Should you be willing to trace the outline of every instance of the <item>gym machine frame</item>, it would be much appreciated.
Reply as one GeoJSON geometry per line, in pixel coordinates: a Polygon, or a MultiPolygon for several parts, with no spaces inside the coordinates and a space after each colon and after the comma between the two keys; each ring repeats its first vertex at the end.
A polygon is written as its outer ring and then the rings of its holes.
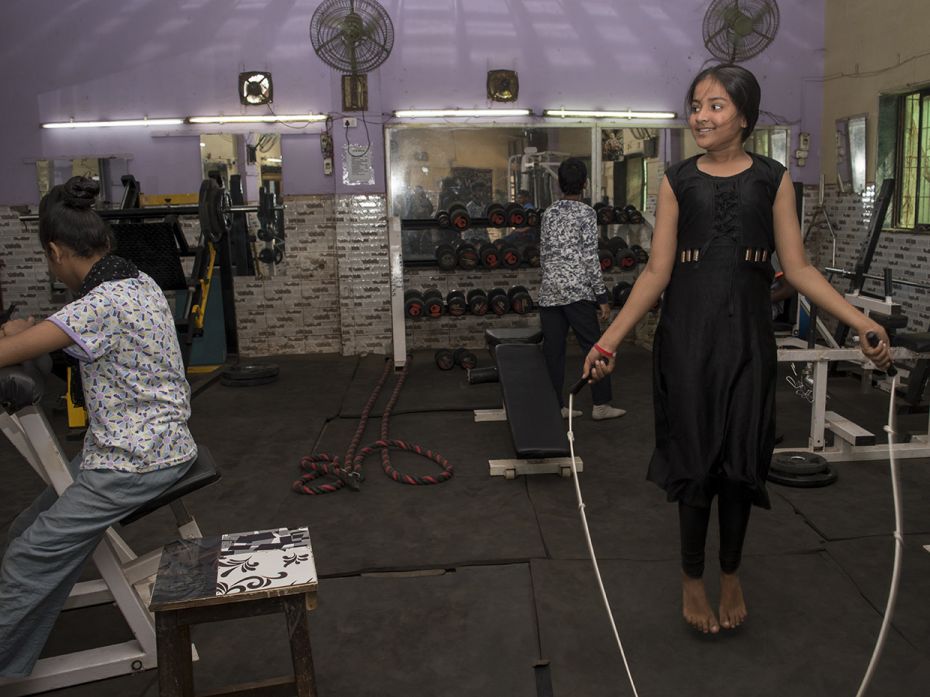
{"type": "MultiPolygon", "coordinates": [[[[837,361],[863,362],[862,354],[858,348],[790,348],[783,344],[777,352],[779,362],[809,362],[812,367],[813,389],[808,450],[832,462],[875,460],[884,460],[888,458],[888,445],[884,443],[876,444],[875,435],[851,421],[834,412],[826,410],[827,386],[830,363],[837,361]],[[834,444],[826,447],[825,433],[828,429],[834,434],[834,444]]],[[[895,443],[895,456],[899,458],[917,458],[930,457],[930,415],[929,413],[927,433],[912,435],[908,443],[895,443]]],[[[901,347],[892,347],[891,352],[894,362],[930,357],[928,354],[919,354],[901,347]]],[[[797,452],[797,448],[776,448],[775,452],[797,452]]],[[[868,370],[877,369],[871,362],[867,361],[862,365],[868,370]]]]}
{"type": "MultiPolygon", "coordinates": [[[[0,692],[6,697],[18,697],[150,669],[157,666],[155,626],[147,607],[150,601],[152,580],[157,571],[161,553],[160,547],[144,555],[138,556],[111,526],[91,556],[101,579],[80,582],[75,585],[63,609],[67,610],[115,602],[135,638],[126,642],[40,659],[27,678],[0,679],[0,692]]],[[[0,429],[45,483],[60,494],[73,482],[66,458],[42,410],[37,406],[26,406],[11,414],[0,410],[0,429]]],[[[184,540],[203,537],[196,521],[187,511],[180,498],[170,503],[176,519],[179,536],[184,540]]]]}
{"type": "MultiPolygon", "coordinates": [[[[888,458],[888,444],[876,444],[875,435],[851,421],[834,412],[826,410],[827,384],[831,362],[847,361],[861,364],[869,376],[876,367],[869,361],[864,361],[859,348],[843,348],[848,337],[850,327],[840,323],[832,337],[803,298],[798,306],[805,306],[811,318],[808,343],[797,339],[788,339],[779,343],[778,362],[808,362],[812,365],[813,397],[811,408],[811,428],[807,449],[829,461],[883,460],[888,458]],[[815,333],[821,334],[830,346],[826,348],[812,346],[815,333]],[[834,445],[828,448],[825,443],[825,430],[834,432],[834,445]],[[796,344],[801,348],[789,348],[796,344]]],[[[900,305],[892,303],[888,297],[883,299],[866,297],[861,292],[878,243],[878,238],[894,191],[894,179],[885,179],[881,186],[870,223],[868,236],[854,272],[842,272],[853,279],[844,297],[852,304],[868,313],[876,311],[891,315],[900,313],[900,305]]],[[[927,432],[911,436],[909,442],[895,444],[895,456],[902,458],[930,457],[930,415],[927,432]]],[[[896,362],[929,358],[928,354],[917,353],[903,347],[891,347],[892,358],[896,362]]],[[[779,448],[774,452],[787,452],[797,449],[779,448]]],[[[833,230],[827,215],[828,227],[832,236],[833,230]]],[[[840,272],[837,268],[829,268],[828,272],[840,272]]],[[[890,278],[886,277],[886,297],[890,278]]]]}
{"type": "MultiPolygon", "coordinates": [[[[237,363],[239,349],[234,300],[234,287],[230,238],[236,216],[252,212],[258,213],[260,221],[274,234],[281,223],[284,207],[273,198],[263,198],[259,205],[234,205],[232,201],[237,192],[230,193],[215,180],[207,177],[201,184],[197,205],[170,205],[140,208],[134,207],[98,210],[98,215],[105,220],[140,220],[185,215],[198,216],[201,230],[207,249],[207,259],[198,259],[195,270],[195,287],[188,294],[188,305],[184,322],[186,326],[181,328],[182,350],[189,351],[191,340],[202,330],[207,296],[212,279],[214,264],[219,263],[222,295],[227,362],[237,363]]],[[[136,206],[139,200],[138,186],[133,177],[127,176],[123,178],[125,189],[122,206],[136,206]]],[[[26,214],[19,217],[22,223],[39,221],[39,214],[26,214]]]]}

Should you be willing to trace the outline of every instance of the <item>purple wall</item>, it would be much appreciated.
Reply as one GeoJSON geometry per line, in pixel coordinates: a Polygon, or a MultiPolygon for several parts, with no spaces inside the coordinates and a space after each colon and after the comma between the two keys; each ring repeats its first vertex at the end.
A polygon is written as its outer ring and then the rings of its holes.
{"type": "MultiPolygon", "coordinates": [[[[341,108],[339,76],[314,55],[308,36],[309,20],[319,0],[219,2],[215,0],[104,0],[64,3],[54,0],[6,0],[0,30],[0,55],[6,78],[0,145],[0,204],[36,203],[37,195],[32,159],[131,153],[131,169],[149,194],[198,190],[201,176],[196,135],[218,127],[181,127],[150,132],[142,129],[47,131],[37,126],[42,121],[244,113],[236,95],[236,75],[242,69],[269,69],[275,80],[275,112],[338,112],[341,108]]],[[[393,109],[411,107],[486,106],[485,75],[490,68],[515,68],[520,76],[520,105],[539,111],[548,107],[669,109],[682,113],[683,95],[691,78],[709,57],[701,38],[702,19],[710,0],[655,0],[649,4],[598,0],[406,0],[382,0],[395,25],[394,51],[386,63],[369,75],[369,127],[376,179],[374,187],[344,186],[341,174],[343,128],[334,128],[336,173],[331,177],[323,176],[317,124],[299,132],[282,128],[286,194],[384,192],[382,124],[393,109]]],[[[805,168],[792,168],[795,179],[814,184],[819,169],[821,85],[813,80],[823,74],[824,0],[778,0],[782,19],[776,40],[761,55],[745,63],[763,82],[763,109],[792,126],[792,153],[800,130],[812,133],[812,151],[805,168]]],[[[352,143],[367,143],[361,123],[349,133],[352,143]]],[[[264,114],[264,106],[248,110],[264,114]]]]}

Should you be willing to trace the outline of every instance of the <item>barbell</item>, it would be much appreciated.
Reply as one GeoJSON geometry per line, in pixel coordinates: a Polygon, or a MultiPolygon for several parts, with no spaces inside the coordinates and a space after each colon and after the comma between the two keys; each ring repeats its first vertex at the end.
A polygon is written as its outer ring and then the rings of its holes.
{"type": "MultiPolygon", "coordinates": [[[[202,233],[215,244],[231,231],[233,214],[242,213],[257,212],[262,226],[276,226],[275,212],[284,210],[285,206],[278,204],[273,196],[262,197],[262,205],[233,205],[228,191],[211,178],[202,181],[198,197],[198,204],[169,205],[143,208],[109,209],[95,211],[103,218],[124,220],[150,218],[163,218],[170,215],[198,215],[202,233]]],[[[34,222],[39,220],[38,214],[24,214],[19,217],[21,222],[34,222]]]]}

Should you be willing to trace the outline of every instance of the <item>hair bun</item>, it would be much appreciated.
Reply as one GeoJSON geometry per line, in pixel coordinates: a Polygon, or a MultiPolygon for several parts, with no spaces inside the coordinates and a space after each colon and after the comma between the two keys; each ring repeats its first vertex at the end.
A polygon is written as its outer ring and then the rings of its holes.
{"type": "Polygon", "coordinates": [[[75,176],[68,180],[62,187],[62,202],[71,207],[81,209],[88,209],[93,205],[100,190],[99,183],[92,179],[81,176],[75,176]]]}

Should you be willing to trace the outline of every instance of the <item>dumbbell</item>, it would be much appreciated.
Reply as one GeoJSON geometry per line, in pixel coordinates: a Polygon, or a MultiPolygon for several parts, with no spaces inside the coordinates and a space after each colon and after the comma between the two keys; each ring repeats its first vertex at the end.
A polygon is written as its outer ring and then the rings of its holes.
{"type": "Polygon", "coordinates": [[[614,223],[624,225],[629,224],[629,213],[625,209],[617,208],[614,212],[614,223]]]}
{"type": "Polygon", "coordinates": [[[616,264],[621,271],[628,271],[634,269],[638,262],[635,252],[630,248],[622,248],[616,255],[615,260],[616,264]]]}
{"type": "Polygon", "coordinates": [[[508,219],[505,207],[501,204],[497,203],[492,203],[486,208],[485,215],[491,227],[505,227],[508,219]]]}
{"type": "Polygon", "coordinates": [[[258,260],[264,263],[271,264],[280,264],[284,258],[283,248],[275,244],[275,246],[262,248],[258,255],[258,260]]]}
{"type": "Polygon", "coordinates": [[[500,253],[501,266],[510,269],[517,268],[520,264],[520,254],[518,249],[511,242],[499,239],[494,242],[500,253]]]}
{"type": "Polygon", "coordinates": [[[469,369],[467,372],[467,380],[469,384],[477,384],[499,382],[499,376],[497,366],[488,366],[486,367],[469,369]]]}
{"type": "Polygon", "coordinates": [[[468,310],[468,305],[465,294],[462,290],[454,289],[449,292],[446,297],[446,304],[448,314],[456,317],[464,315],[468,310]]]}
{"type": "Polygon", "coordinates": [[[526,210],[520,204],[512,203],[506,207],[507,219],[508,224],[512,227],[522,227],[526,225],[526,210]]]}
{"type": "Polygon", "coordinates": [[[414,318],[418,318],[422,316],[424,312],[424,306],[422,294],[419,290],[413,289],[405,291],[404,300],[405,314],[410,317],[414,318]]]}
{"type": "Polygon", "coordinates": [[[434,355],[434,360],[438,368],[445,371],[451,370],[455,364],[454,356],[452,351],[448,349],[438,349],[434,355]]]}
{"type": "Polygon", "coordinates": [[[613,267],[614,263],[614,255],[608,246],[606,241],[600,239],[598,243],[598,256],[600,267],[602,271],[607,271],[613,267]]]}
{"type": "Polygon", "coordinates": [[[635,225],[639,225],[644,222],[644,218],[641,212],[634,207],[628,205],[627,210],[629,218],[629,223],[635,225]]]}
{"type": "Polygon", "coordinates": [[[444,313],[444,306],[442,292],[434,288],[423,291],[423,307],[424,315],[431,318],[438,318],[444,313]]]}
{"type": "Polygon", "coordinates": [[[506,290],[502,288],[493,288],[488,294],[488,305],[494,314],[501,316],[510,311],[510,301],[506,290]]]}
{"type": "Polygon", "coordinates": [[[614,256],[616,261],[616,256],[620,251],[628,246],[626,241],[622,237],[617,236],[607,239],[607,245],[614,256]]]}
{"type": "Polygon", "coordinates": [[[637,263],[645,265],[649,261],[649,256],[645,249],[639,245],[631,245],[630,248],[633,252],[636,258],[637,263]]]}
{"type": "Polygon", "coordinates": [[[482,265],[487,268],[493,269],[500,266],[500,254],[498,248],[493,244],[487,241],[476,242],[478,249],[478,255],[482,265]]]}
{"type": "Polygon", "coordinates": [[[488,297],[484,290],[476,288],[467,292],[466,300],[471,313],[478,316],[482,316],[486,314],[488,310],[488,297]]]}
{"type": "Polygon", "coordinates": [[[444,228],[452,228],[461,231],[467,229],[470,225],[470,217],[465,206],[459,203],[456,203],[449,206],[448,210],[441,210],[437,213],[435,218],[438,226],[444,228]]]}
{"type": "Polygon", "coordinates": [[[512,287],[508,292],[508,297],[512,311],[518,314],[525,314],[532,311],[534,307],[533,301],[528,291],[525,287],[517,285],[512,287]]]}
{"type": "Polygon", "coordinates": [[[455,245],[448,243],[441,243],[436,248],[435,255],[439,268],[444,271],[450,271],[456,268],[458,264],[458,259],[455,245]]]}
{"type": "Polygon", "coordinates": [[[614,212],[614,208],[608,204],[601,202],[597,202],[594,207],[597,217],[597,223],[600,225],[608,225],[613,223],[615,215],[614,212]]]}
{"type": "Polygon", "coordinates": [[[465,270],[472,270],[478,266],[478,252],[476,247],[472,242],[465,240],[460,240],[455,243],[455,251],[457,264],[458,268],[465,270]]]}
{"type": "Polygon", "coordinates": [[[535,268],[540,266],[540,252],[538,246],[534,244],[527,244],[523,249],[522,256],[524,261],[530,266],[535,268]]]}
{"type": "Polygon", "coordinates": [[[526,213],[526,226],[535,228],[541,226],[542,211],[538,209],[528,209],[526,213]]]}
{"type": "Polygon", "coordinates": [[[627,300],[632,289],[632,284],[624,281],[621,281],[614,286],[613,291],[613,298],[615,307],[619,309],[623,307],[627,300]]]}
{"type": "Polygon", "coordinates": [[[454,349],[453,356],[454,363],[464,369],[469,370],[477,367],[478,361],[477,357],[474,353],[463,347],[454,349]]]}

